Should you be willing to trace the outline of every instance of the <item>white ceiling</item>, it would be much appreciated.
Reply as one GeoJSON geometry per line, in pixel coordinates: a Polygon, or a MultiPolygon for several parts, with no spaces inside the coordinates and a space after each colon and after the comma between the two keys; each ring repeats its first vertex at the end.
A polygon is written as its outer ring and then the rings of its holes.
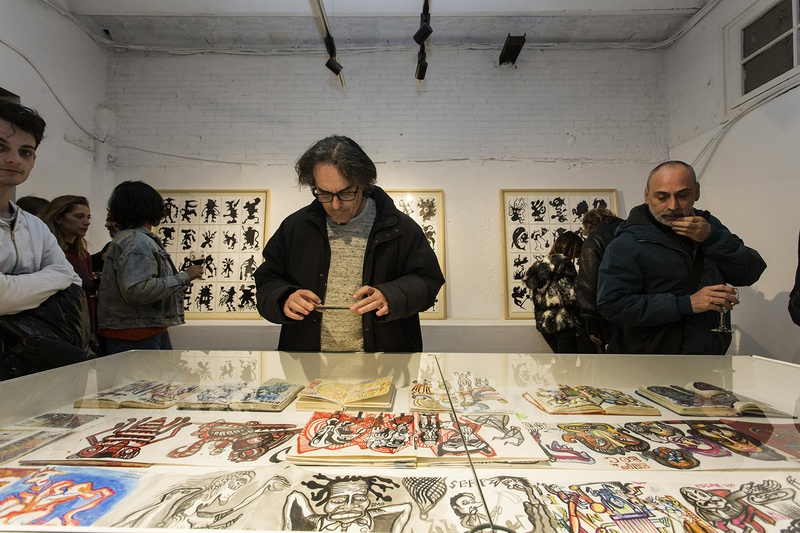
{"type": "MultiPolygon", "coordinates": [[[[298,49],[321,49],[324,32],[316,0],[41,0],[69,16],[105,45],[119,48],[235,51],[252,52],[298,49]]],[[[696,16],[700,16],[719,0],[429,0],[433,34],[427,43],[431,46],[502,46],[507,34],[527,36],[527,42],[534,44],[604,44],[626,46],[646,46],[668,41],[696,16]]],[[[380,47],[388,48],[417,46],[411,38],[419,26],[423,0],[323,0],[331,33],[338,48],[380,47]]]]}

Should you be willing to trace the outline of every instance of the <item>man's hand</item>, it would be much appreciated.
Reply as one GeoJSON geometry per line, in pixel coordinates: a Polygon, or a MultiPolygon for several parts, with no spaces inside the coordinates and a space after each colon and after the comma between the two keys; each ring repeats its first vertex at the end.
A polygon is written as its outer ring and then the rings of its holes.
{"type": "Polygon", "coordinates": [[[354,293],[353,298],[359,300],[349,310],[363,315],[368,312],[375,310],[377,316],[383,316],[389,313],[388,301],[380,290],[370,286],[364,286],[354,293]]]}
{"type": "Polygon", "coordinates": [[[735,288],[724,284],[706,286],[690,296],[692,309],[695,314],[707,311],[714,311],[719,312],[732,309],[733,306],[739,303],[735,288]]]}
{"type": "Polygon", "coordinates": [[[321,300],[316,294],[309,290],[303,289],[299,289],[288,297],[283,307],[283,311],[284,315],[293,320],[302,320],[318,306],[322,304],[321,300]]]}
{"type": "Polygon", "coordinates": [[[688,216],[677,219],[673,221],[671,227],[673,231],[679,235],[685,236],[697,242],[703,242],[709,237],[712,229],[708,221],[702,217],[694,216],[688,216]]]}
{"type": "Polygon", "coordinates": [[[193,264],[188,266],[185,270],[189,277],[191,281],[198,279],[202,277],[205,270],[204,265],[195,265],[193,264]]]}

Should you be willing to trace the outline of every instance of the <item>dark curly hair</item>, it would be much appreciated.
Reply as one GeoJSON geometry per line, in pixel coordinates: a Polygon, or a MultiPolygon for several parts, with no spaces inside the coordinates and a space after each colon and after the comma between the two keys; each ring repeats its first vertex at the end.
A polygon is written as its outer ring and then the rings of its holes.
{"type": "Polygon", "coordinates": [[[33,135],[37,148],[41,141],[42,141],[46,124],[43,118],[33,109],[8,101],[0,100],[0,119],[9,123],[21,130],[33,135]]]}
{"type": "Polygon", "coordinates": [[[108,209],[110,217],[122,229],[131,229],[145,225],[156,226],[161,222],[165,215],[165,209],[163,197],[151,186],[141,181],[125,181],[117,186],[112,193],[108,203],[108,209]]]}
{"type": "Polygon", "coordinates": [[[360,146],[354,141],[346,136],[334,135],[318,141],[307,150],[298,160],[295,166],[299,184],[313,189],[315,186],[314,169],[317,164],[329,164],[336,168],[339,172],[349,183],[362,189],[367,196],[371,193],[377,179],[377,171],[373,162],[360,146]]]}

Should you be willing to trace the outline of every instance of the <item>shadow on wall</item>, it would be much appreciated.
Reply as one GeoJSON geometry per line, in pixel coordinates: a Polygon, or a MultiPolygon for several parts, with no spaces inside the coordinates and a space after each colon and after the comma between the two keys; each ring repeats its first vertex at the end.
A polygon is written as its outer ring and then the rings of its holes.
{"type": "Polygon", "coordinates": [[[733,310],[731,320],[738,333],[738,346],[731,345],[728,355],[759,355],[783,361],[800,364],[800,328],[791,321],[787,308],[789,295],[787,291],[777,293],[772,300],[765,299],[764,293],[745,286],[739,289],[741,304],[733,310]],[[771,349],[765,346],[748,332],[757,332],[761,340],[770,339],[771,349]]]}

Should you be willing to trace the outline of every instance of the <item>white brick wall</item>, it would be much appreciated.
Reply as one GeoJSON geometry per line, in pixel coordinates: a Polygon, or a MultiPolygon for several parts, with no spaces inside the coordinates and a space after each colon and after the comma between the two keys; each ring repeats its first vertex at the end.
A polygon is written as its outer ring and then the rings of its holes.
{"type": "MultiPolygon", "coordinates": [[[[622,50],[577,51],[525,49],[516,66],[497,66],[498,50],[483,50],[430,49],[427,79],[419,85],[414,78],[416,54],[413,50],[361,52],[339,51],[348,87],[341,89],[337,79],[324,66],[324,54],[258,57],[210,55],[185,56],[117,55],[110,62],[108,102],[117,115],[115,144],[199,158],[257,164],[291,164],[310,143],[333,132],[357,138],[376,161],[479,160],[566,160],[612,162],[649,162],[664,159],[668,149],[668,109],[664,88],[663,53],[622,50]]],[[[188,161],[118,147],[113,165],[119,167],[193,164],[188,161]]]]}

